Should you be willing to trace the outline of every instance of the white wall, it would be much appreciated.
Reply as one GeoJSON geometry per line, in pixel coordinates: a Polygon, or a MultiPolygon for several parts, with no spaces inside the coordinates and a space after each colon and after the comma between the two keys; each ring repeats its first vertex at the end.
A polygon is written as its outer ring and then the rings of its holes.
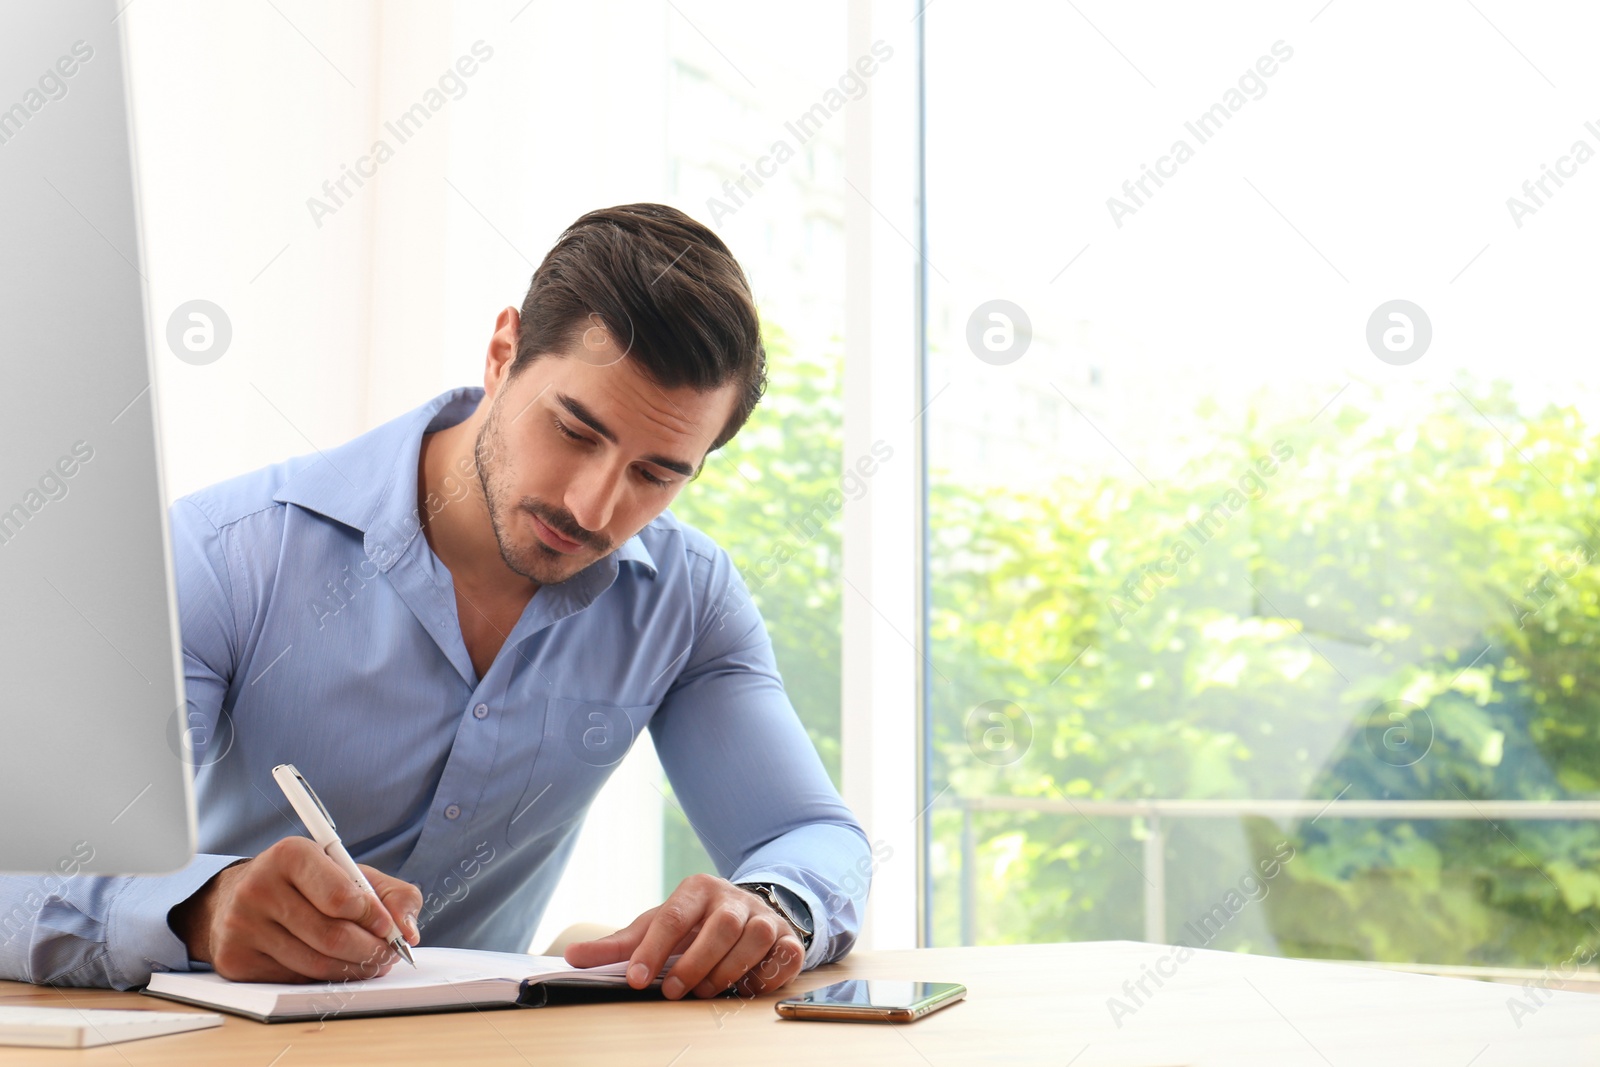
{"type": "Polygon", "coordinates": [[[337,72],[267,4],[200,5],[152,1],[133,5],[122,15],[128,33],[153,334],[162,339],[170,310],[191,299],[204,298],[222,306],[234,326],[232,348],[215,363],[194,367],[161,350],[156,362],[169,490],[176,495],[293,454],[338,442],[366,428],[370,221],[357,217],[313,230],[303,201],[356,146],[369,142],[377,58],[370,11],[365,5],[284,9],[336,59],[337,72]]]}

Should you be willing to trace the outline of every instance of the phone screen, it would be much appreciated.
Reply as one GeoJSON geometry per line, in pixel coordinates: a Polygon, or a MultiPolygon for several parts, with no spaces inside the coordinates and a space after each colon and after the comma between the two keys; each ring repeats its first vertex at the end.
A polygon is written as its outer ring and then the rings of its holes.
{"type": "Polygon", "coordinates": [[[794,999],[799,1002],[813,1004],[868,1007],[891,1009],[911,1009],[932,998],[937,998],[960,986],[955,983],[947,983],[864,979],[843,981],[808,992],[794,999]]]}

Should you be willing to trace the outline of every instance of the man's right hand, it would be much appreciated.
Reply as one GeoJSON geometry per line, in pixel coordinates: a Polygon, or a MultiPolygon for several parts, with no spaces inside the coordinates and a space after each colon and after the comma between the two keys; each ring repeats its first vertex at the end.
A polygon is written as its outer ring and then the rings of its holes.
{"type": "Polygon", "coordinates": [[[187,945],[190,959],[210,964],[217,973],[230,980],[277,982],[341,981],[376,977],[387,973],[399,957],[385,940],[392,919],[410,945],[419,941],[415,919],[423,901],[418,887],[360,864],[383,905],[364,892],[309,838],[293,837],[281,840],[254,858],[224,869],[169,913],[169,925],[187,945]]]}

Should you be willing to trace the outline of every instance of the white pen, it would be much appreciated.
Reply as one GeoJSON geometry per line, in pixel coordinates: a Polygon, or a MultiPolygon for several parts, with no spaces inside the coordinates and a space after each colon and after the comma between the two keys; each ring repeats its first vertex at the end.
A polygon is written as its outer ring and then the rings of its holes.
{"type": "MultiPolygon", "coordinates": [[[[333,819],[305,778],[292,764],[282,764],[273,768],[273,776],[314,840],[335,863],[365,892],[378,900],[380,907],[386,907],[338,837],[333,819]]],[[[411,952],[400,931],[391,918],[387,941],[412,967],[416,966],[411,952]]]]}

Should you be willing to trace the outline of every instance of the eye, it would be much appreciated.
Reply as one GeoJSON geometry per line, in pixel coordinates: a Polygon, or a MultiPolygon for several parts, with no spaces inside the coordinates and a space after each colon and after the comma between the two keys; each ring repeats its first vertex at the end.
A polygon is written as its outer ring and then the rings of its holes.
{"type": "Polygon", "coordinates": [[[556,428],[564,437],[575,442],[590,443],[589,439],[582,435],[572,431],[558,418],[553,420],[556,428]]]}
{"type": "Polygon", "coordinates": [[[670,484],[667,480],[659,478],[651,474],[642,468],[640,468],[639,472],[642,478],[650,484],[657,487],[665,487],[670,484]]]}

